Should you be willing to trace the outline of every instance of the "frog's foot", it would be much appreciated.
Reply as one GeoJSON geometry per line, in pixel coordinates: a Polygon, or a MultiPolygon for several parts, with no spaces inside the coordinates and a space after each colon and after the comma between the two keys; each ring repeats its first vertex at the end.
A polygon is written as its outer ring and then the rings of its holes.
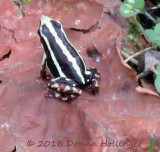
{"type": "Polygon", "coordinates": [[[92,73],[91,82],[90,86],[88,87],[92,89],[92,93],[95,94],[99,92],[100,83],[99,85],[100,81],[100,75],[99,71],[95,68],[91,68],[89,71],[92,73]]]}
{"type": "Polygon", "coordinates": [[[71,80],[70,79],[61,77],[62,78],[51,79],[51,80],[48,84],[49,95],[47,95],[45,96],[53,97],[57,98],[63,101],[68,101],[73,99],[77,97],[82,94],[82,90],[76,87],[76,84],[71,80]]]}
{"type": "Polygon", "coordinates": [[[61,94],[55,91],[49,90],[48,89],[48,93],[44,96],[46,97],[50,97],[53,98],[54,97],[60,100],[65,102],[70,101],[74,99],[80,95],[68,94],[61,94]]]}
{"type": "Polygon", "coordinates": [[[41,77],[44,81],[47,80],[45,81],[50,81],[52,77],[51,75],[47,74],[46,75],[46,70],[44,69],[42,69],[40,73],[41,77]]]}

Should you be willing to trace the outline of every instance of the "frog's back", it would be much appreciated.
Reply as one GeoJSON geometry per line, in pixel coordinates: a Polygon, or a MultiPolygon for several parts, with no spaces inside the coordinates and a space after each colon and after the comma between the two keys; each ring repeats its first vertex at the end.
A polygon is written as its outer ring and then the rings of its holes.
{"type": "Polygon", "coordinates": [[[54,71],[57,71],[59,76],[61,77],[65,77],[69,78],[73,80],[79,84],[83,84],[85,83],[84,76],[86,68],[83,60],[77,51],[71,44],[67,38],[62,26],[60,22],[55,20],[50,20],[50,22],[46,24],[41,25],[40,33],[46,43],[47,47],[46,51],[47,61],[48,67],[51,72],[53,76],[57,77],[57,74],[54,74],[54,71]],[[56,68],[56,70],[54,70],[51,68],[56,68]]]}

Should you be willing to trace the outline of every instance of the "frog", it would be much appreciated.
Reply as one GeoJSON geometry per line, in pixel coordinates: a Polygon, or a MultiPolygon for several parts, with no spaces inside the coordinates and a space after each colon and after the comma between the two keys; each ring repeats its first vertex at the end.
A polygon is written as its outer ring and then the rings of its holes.
{"type": "Polygon", "coordinates": [[[44,53],[41,66],[41,70],[40,74],[42,79],[47,81],[47,87],[48,92],[45,97],[54,97],[62,101],[71,101],[76,98],[82,94],[82,89],[86,87],[90,89],[93,94],[97,94],[99,92],[100,84],[100,72],[94,67],[87,69],[84,61],[82,57],[77,50],[71,43],[68,39],[63,27],[62,23],[58,20],[53,19],[47,16],[41,16],[39,32],[42,44],[44,49],[44,53]],[[46,75],[48,71],[49,75],[46,75]]]}

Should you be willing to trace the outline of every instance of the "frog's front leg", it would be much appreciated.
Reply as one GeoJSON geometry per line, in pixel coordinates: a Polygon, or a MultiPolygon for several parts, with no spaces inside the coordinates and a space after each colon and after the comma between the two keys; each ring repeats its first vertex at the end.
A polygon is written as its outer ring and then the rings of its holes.
{"type": "Polygon", "coordinates": [[[76,86],[75,82],[70,79],[63,77],[58,77],[60,78],[51,79],[51,80],[48,84],[48,88],[49,94],[46,96],[52,96],[59,99],[63,101],[68,101],[73,99],[77,97],[82,94],[82,90],[76,87],[76,86]]]}
{"type": "Polygon", "coordinates": [[[91,73],[90,75],[90,79],[91,85],[90,83],[89,88],[93,89],[92,90],[92,93],[95,94],[99,92],[100,82],[100,75],[99,71],[95,68],[92,68],[87,71],[91,73]]]}
{"type": "Polygon", "coordinates": [[[51,78],[51,76],[49,75],[47,75],[46,70],[47,59],[46,58],[46,54],[44,53],[41,65],[41,69],[40,74],[42,79],[45,80],[50,80],[51,78]]]}

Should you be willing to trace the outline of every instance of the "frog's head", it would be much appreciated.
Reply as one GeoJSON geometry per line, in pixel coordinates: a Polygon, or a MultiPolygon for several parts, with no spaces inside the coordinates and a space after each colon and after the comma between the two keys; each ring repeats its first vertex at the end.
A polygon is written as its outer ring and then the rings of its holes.
{"type": "Polygon", "coordinates": [[[41,18],[41,23],[40,28],[41,28],[45,25],[47,27],[49,28],[47,29],[52,29],[52,28],[56,30],[59,30],[63,28],[61,22],[60,22],[57,20],[52,19],[47,16],[44,16],[44,14],[41,18]]]}

